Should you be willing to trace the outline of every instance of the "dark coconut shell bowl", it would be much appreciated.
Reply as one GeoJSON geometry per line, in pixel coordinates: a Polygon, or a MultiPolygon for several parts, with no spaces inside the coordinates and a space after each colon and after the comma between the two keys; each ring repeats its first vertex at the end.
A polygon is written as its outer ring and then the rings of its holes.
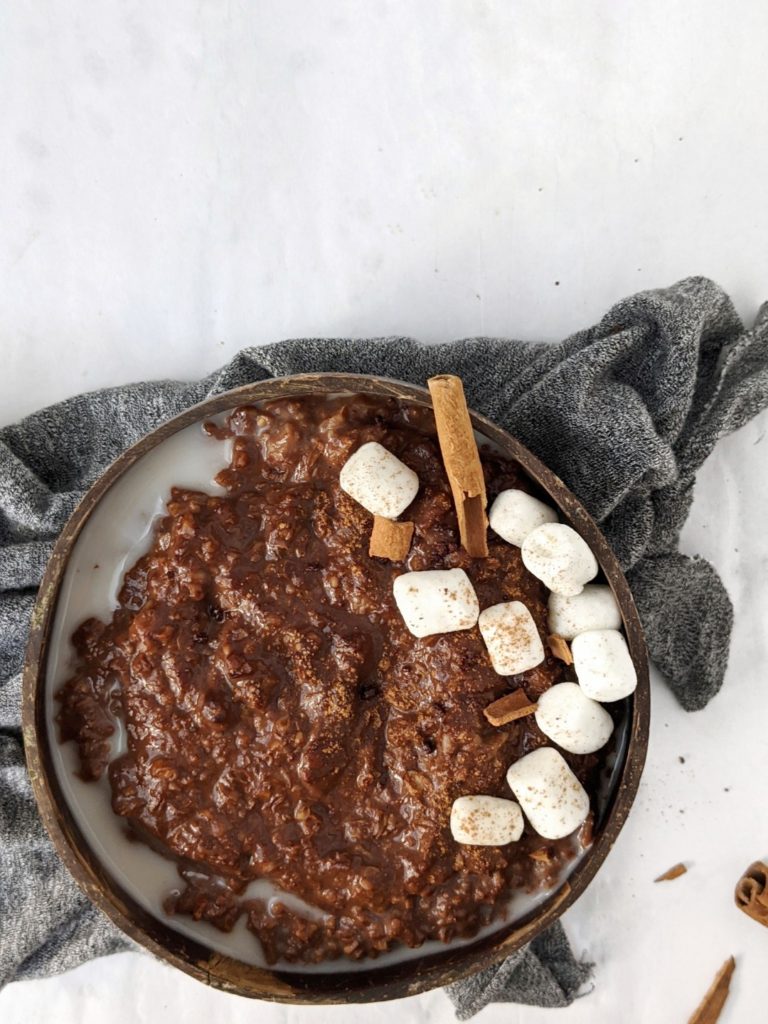
{"type": "Polygon", "coordinates": [[[127,450],[88,491],[58,539],[44,577],[33,614],[23,682],[23,726],[29,772],[40,812],[57,852],[89,899],[131,938],[163,960],[207,984],[242,996],[296,1003],[339,1003],[376,1001],[407,996],[460,981],[514,953],[557,920],[585,890],[607,856],[628,815],[637,790],[647,750],[650,702],[647,656],[641,625],[627,582],[610,547],[599,528],[567,487],[517,440],[482,416],[472,412],[473,428],[503,455],[515,460],[558,509],[561,519],[581,534],[597,558],[603,579],[611,586],[621,612],[625,634],[638,677],[637,690],[618,708],[616,755],[595,812],[593,842],[561,885],[526,914],[473,941],[387,965],[371,960],[365,970],[345,970],[338,961],[331,972],[258,967],[223,953],[174,929],[172,918],[151,914],[125,890],[96,853],[67,802],[53,756],[57,743],[47,709],[48,667],[52,657],[55,618],[65,573],[82,530],[112,487],[132,467],[179,430],[238,406],[279,398],[345,392],[392,397],[431,407],[428,390],[388,379],[346,374],[313,374],[261,381],[214,397],[173,418],[127,450]]]}

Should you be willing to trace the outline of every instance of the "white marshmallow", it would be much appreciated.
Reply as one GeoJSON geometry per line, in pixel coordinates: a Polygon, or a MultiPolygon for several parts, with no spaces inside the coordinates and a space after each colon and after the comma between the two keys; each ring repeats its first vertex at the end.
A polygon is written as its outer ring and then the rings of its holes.
{"type": "Polygon", "coordinates": [[[594,578],[598,571],[598,564],[589,547],[576,531],[563,523],[548,523],[534,529],[524,540],[521,551],[523,563],[530,572],[544,583],[553,592],[567,596],[579,594],[586,582],[594,578]]]}
{"type": "Polygon", "coordinates": [[[507,781],[532,826],[537,833],[547,839],[556,840],[569,835],[586,820],[590,808],[588,795],[560,753],[551,747],[541,747],[526,755],[510,767],[507,773],[507,781]]]}
{"type": "Polygon", "coordinates": [[[512,675],[526,671],[541,663],[546,655],[537,627],[529,610],[523,602],[513,601],[495,605],[485,609],[479,614],[478,624],[494,669],[499,675],[512,675]]]}
{"type": "Polygon", "coordinates": [[[522,812],[518,804],[510,800],[483,795],[471,795],[458,798],[453,802],[450,819],[450,826],[453,837],[457,842],[468,845],[499,846],[518,841],[522,834],[524,825],[522,812]]]}
{"type": "Polygon", "coordinates": [[[602,584],[587,584],[579,595],[568,596],[552,593],[549,599],[549,628],[552,633],[560,636],[569,641],[581,633],[593,630],[621,628],[622,621],[619,607],[609,586],[602,584]]]}
{"type": "Polygon", "coordinates": [[[419,479],[416,473],[380,444],[376,442],[367,442],[354,452],[342,468],[339,480],[341,488],[372,514],[395,520],[412,502],[419,490],[419,479]]]}
{"type": "Polygon", "coordinates": [[[522,490],[510,489],[501,492],[494,501],[489,511],[489,523],[494,532],[507,542],[520,547],[528,534],[538,527],[546,523],[557,522],[558,516],[556,511],[547,505],[522,490]]]}
{"type": "Polygon", "coordinates": [[[614,726],[610,714],[596,701],[589,698],[577,683],[565,682],[553,686],[539,697],[535,718],[540,731],[561,748],[573,754],[590,754],[603,747],[611,736],[614,726]]]}
{"type": "Polygon", "coordinates": [[[603,702],[617,701],[634,692],[637,684],[637,673],[624,637],[619,631],[611,629],[584,631],[573,640],[572,649],[575,670],[581,688],[588,697],[603,702]]]}
{"type": "Polygon", "coordinates": [[[404,573],[394,580],[393,590],[396,603],[408,629],[413,635],[420,637],[469,629],[477,622],[479,611],[478,598],[470,581],[464,570],[457,568],[449,570],[430,570],[404,573]]]}

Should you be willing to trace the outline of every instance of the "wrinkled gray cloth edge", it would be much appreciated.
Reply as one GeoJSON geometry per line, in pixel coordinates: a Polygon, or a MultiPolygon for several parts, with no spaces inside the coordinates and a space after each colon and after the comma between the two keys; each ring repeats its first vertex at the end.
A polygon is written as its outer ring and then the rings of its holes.
{"type": "MultiPolygon", "coordinates": [[[[600,522],[628,574],[647,633],[652,656],[686,709],[701,709],[722,685],[732,618],[731,604],[714,569],[701,559],[687,559],[677,551],[678,536],[689,509],[696,472],[718,439],[766,407],[768,396],[768,314],[763,306],[752,329],[746,332],[726,295],[710,280],[692,277],[670,288],[637,294],[617,304],[598,325],[550,347],[484,338],[426,347],[404,338],[366,340],[306,339],[243,351],[223,369],[195,384],[165,382],[131,385],[70,399],[0,431],[0,834],[0,982],[64,971],[90,957],[128,947],[124,939],[78,892],[53,853],[37,817],[23,765],[18,718],[20,670],[27,623],[39,579],[52,543],[85,489],[123,449],[169,417],[210,395],[267,376],[322,370],[373,373],[421,382],[437,372],[456,372],[464,379],[470,404],[515,434],[565,480],[600,522]],[[664,614],[673,602],[677,616],[664,614]]],[[[458,1008],[465,1018],[481,1006],[480,988],[487,996],[550,1005],[572,998],[575,988],[557,983],[557,969],[574,958],[547,960],[547,945],[517,955],[516,966],[536,955],[550,990],[527,991],[511,961],[467,981],[474,995],[458,1008]]]]}
{"type": "Polygon", "coordinates": [[[595,964],[575,959],[561,923],[557,922],[522,949],[508,957],[499,964],[452,985],[446,987],[445,991],[455,1006],[457,1019],[467,1021],[491,1002],[515,1002],[551,1008],[562,1008],[570,1005],[593,974],[595,964]]]}

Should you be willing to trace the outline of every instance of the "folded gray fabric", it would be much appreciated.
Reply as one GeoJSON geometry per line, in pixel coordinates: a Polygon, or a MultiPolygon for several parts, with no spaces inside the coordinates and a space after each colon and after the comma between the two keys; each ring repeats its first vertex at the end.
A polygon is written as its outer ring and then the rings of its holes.
{"type": "MultiPolygon", "coordinates": [[[[132,385],[73,398],[0,431],[0,983],[62,972],[94,956],[134,947],[84,899],[57,859],[39,821],[24,768],[20,723],[20,677],[28,620],[47,557],[55,539],[86,488],[129,445],[168,418],[209,395],[268,376],[323,370],[380,374],[421,383],[440,371],[462,376],[471,405],[516,435],[566,481],[599,521],[627,572],[647,634],[652,657],[685,709],[701,709],[722,685],[733,612],[722,582],[707,561],[686,558],[677,551],[679,533],[689,511],[696,472],[717,441],[768,405],[768,307],[763,307],[752,330],[745,331],[727,296],[712,282],[694,277],[665,290],[641,293],[616,305],[598,325],[553,346],[483,338],[427,347],[405,338],[366,340],[297,340],[242,352],[223,369],[198,383],[159,382],[132,385]]],[[[559,925],[503,964],[449,990],[463,1020],[493,999],[562,1007],[571,1001],[589,969],[575,962],[559,925]]]]}
{"type": "Polygon", "coordinates": [[[577,961],[574,957],[561,924],[557,922],[546,931],[533,939],[528,945],[495,967],[482,971],[465,981],[449,986],[446,991],[456,1008],[456,1017],[465,1022],[490,1003],[497,1002],[523,1003],[550,1008],[568,1007],[591,974],[593,965],[577,961]]]}

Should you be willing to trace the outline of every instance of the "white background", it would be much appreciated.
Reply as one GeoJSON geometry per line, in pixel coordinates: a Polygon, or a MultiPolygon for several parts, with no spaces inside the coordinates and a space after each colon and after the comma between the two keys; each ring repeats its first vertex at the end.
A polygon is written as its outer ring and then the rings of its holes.
{"type": "MultiPolygon", "coordinates": [[[[500,0],[182,2],[38,1],[4,4],[0,18],[0,421],[7,422],[75,391],[147,377],[203,375],[243,347],[291,336],[407,333],[430,342],[481,333],[549,340],[590,324],[623,295],[695,273],[709,274],[725,286],[748,321],[768,292],[768,120],[765,115],[768,7],[763,0],[583,3],[500,0]]],[[[730,588],[738,615],[727,687],[704,713],[685,715],[656,679],[649,763],[631,820],[595,883],[564,920],[576,948],[597,962],[596,990],[565,1012],[490,1007],[480,1022],[671,1024],[687,1020],[720,964],[732,952],[739,960],[724,1024],[761,1024],[766,1017],[768,933],[732,908],[732,887],[744,867],[768,853],[764,793],[759,782],[768,754],[765,609],[768,548],[765,531],[767,416],[721,445],[702,473],[684,546],[714,559],[730,588]],[[653,877],[681,859],[691,870],[679,881],[654,886],[653,877]]],[[[212,991],[144,957],[125,953],[49,981],[11,985],[0,996],[3,1023],[153,1024],[162,1020],[312,1024],[398,1020],[405,1024],[450,1021],[449,1002],[439,991],[389,1007],[291,1008],[254,1004],[212,991]]]]}

